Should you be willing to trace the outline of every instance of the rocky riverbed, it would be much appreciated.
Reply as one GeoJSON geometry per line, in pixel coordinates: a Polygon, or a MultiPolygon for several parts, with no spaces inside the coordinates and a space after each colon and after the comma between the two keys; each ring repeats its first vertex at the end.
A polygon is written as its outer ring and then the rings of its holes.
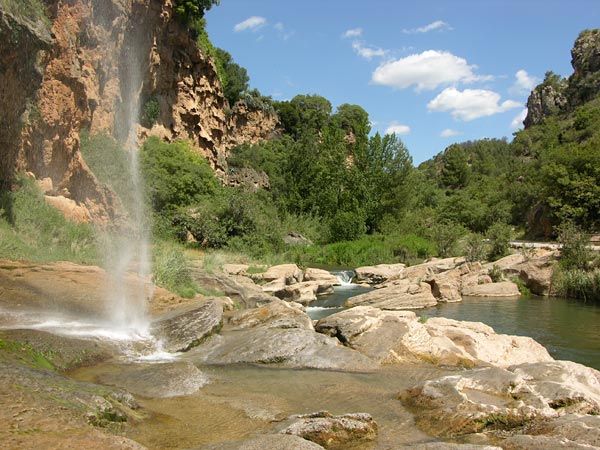
{"type": "Polygon", "coordinates": [[[306,313],[305,304],[309,305],[340,282],[327,271],[284,265],[249,275],[247,266],[225,266],[223,271],[212,275],[194,267],[195,280],[225,293],[223,297],[183,299],[158,288],[148,305],[152,324],[146,337],[97,332],[107,329],[103,299],[107,279],[102,269],[63,263],[39,265],[3,261],[0,265],[0,394],[6,407],[0,411],[0,437],[8,448],[304,448],[308,449],[435,448],[594,448],[600,446],[600,372],[573,362],[555,361],[545,348],[529,337],[500,334],[485,324],[437,317],[424,320],[414,311],[431,304],[460,301],[463,295],[501,296],[509,301],[514,291],[512,276],[541,293],[552,290],[547,277],[553,263],[553,252],[541,251],[532,256],[513,255],[495,263],[505,281],[490,279],[492,266],[456,258],[429,261],[417,266],[390,265],[356,269],[357,281],[375,288],[347,301],[348,308],[314,322],[306,313]]]}

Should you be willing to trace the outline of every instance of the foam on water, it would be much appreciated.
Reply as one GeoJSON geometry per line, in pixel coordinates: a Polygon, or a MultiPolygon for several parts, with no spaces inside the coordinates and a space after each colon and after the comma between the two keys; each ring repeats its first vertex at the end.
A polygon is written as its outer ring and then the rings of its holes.
{"type": "Polygon", "coordinates": [[[346,271],[342,271],[334,272],[331,273],[336,276],[338,279],[341,285],[340,287],[346,287],[351,286],[353,285],[352,281],[355,276],[356,275],[354,271],[350,270],[346,271]]]}

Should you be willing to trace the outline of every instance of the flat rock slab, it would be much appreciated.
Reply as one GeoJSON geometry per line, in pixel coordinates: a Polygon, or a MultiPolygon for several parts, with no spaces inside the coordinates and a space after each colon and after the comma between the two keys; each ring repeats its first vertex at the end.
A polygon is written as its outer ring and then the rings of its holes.
{"type": "Polygon", "coordinates": [[[120,370],[99,375],[99,383],[117,386],[125,389],[134,394],[151,398],[166,398],[193,394],[210,382],[209,378],[190,362],[174,362],[172,363],[148,364],[140,364],[123,366],[120,370]]]}
{"type": "Polygon", "coordinates": [[[326,411],[311,414],[292,417],[292,423],[288,425],[281,432],[281,434],[295,435],[318,444],[326,449],[335,450],[341,450],[358,444],[375,440],[378,432],[378,426],[370,414],[364,413],[357,413],[334,416],[326,411]]]}
{"type": "Polygon", "coordinates": [[[286,284],[291,284],[303,281],[303,273],[301,269],[295,264],[281,264],[283,265],[271,266],[267,271],[263,273],[261,277],[263,280],[268,282],[276,280],[284,280],[286,284]]]}
{"type": "Polygon", "coordinates": [[[352,297],[346,301],[346,306],[350,307],[362,305],[366,305],[376,307],[380,309],[393,310],[420,309],[437,305],[437,300],[433,295],[429,284],[422,282],[414,283],[408,280],[401,280],[397,282],[390,284],[385,288],[377,289],[367,293],[352,297]]]}
{"type": "Polygon", "coordinates": [[[323,450],[324,447],[294,435],[278,434],[268,434],[251,438],[247,440],[234,442],[228,442],[202,447],[201,450],[323,450]]]}
{"type": "Polygon", "coordinates": [[[359,282],[366,282],[372,284],[377,284],[382,283],[393,277],[401,274],[406,266],[403,264],[379,264],[381,265],[359,267],[355,269],[356,279],[359,282]]]}
{"type": "Polygon", "coordinates": [[[290,329],[291,328],[297,328],[310,330],[314,330],[311,318],[307,315],[302,306],[293,302],[288,302],[280,300],[275,300],[260,307],[238,312],[231,317],[228,321],[228,328],[240,330],[260,327],[290,329]]]}
{"type": "Polygon", "coordinates": [[[294,328],[289,329],[271,328],[260,327],[256,329],[233,331],[214,336],[196,348],[189,356],[194,362],[209,364],[232,364],[243,363],[270,364],[290,368],[308,368],[353,371],[369,371],[378,367],[375,362],[358,352],[343,346],[337,340],[310,330],[294,328]]]}
{"type": "Polygon", "coordinates": [[[151,332],[154,336],[162,341],[163,350],[173,353],[187,351],[196,346],[206,338],[216,332],[222,327],[223,321],[223,307],[221,303],[217,301],[207,301],[203,303],[189,306],[185,308],[173,311],[163,316],[153,323],[151,332]]]}
{"type": "Polygon", "coordinates": [[[462,293],[464,296],[473,297],[494,297],[503,298],[520,297],[520,292],[517,285],[515,283],[508,281],[504,281],[502,282],[490,283],[470,286],[464,287],[462,293]]]}

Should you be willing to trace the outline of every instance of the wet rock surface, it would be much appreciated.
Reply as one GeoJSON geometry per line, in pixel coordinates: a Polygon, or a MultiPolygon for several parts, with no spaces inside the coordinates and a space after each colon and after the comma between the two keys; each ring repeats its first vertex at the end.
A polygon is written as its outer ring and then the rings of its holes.
{"type": "MultiPolygon", "coordinates": [[[[417,417],[417,423],[435,435],[448,437],[483,432],[513,432],[517,434],[529,434],[526,429],[537,430],[534,434],[555,434],[563,437],[568,430],[592,428],[584,422],[589,419],[597,423],[597,415],[600,410],[600,372],[575,363],[563,361],[514,365],[506,369],[487,368],[427,381],[400,394],[402,401],[414,410],[417,417]],[[570,424],[569,418],[575,418],[570,424]]],[[[573,432],[569,438],[584,434],[573,432]]]]}
{"type": "Polygon", "coordinates": [[[238,312],[228,319],[228,328],[239,330],[260,327],[289,329],[294,328],[313,330],[312,320],[305,312],[301,305],[293,302],[287,302],[280,300],[275,300],[265,305],[257,308],[238,312]]]}
{"type": "Polygon", "coordinates": [[[172,311],[162,317],[158,318],[152,325],[152,334],[162,342],[163,349],[168,352],[174,353],[179,352],[185,352],[198,345],[205,339],[216,332],[222,327],[223,321],[223,306],[218,301],[210,300],[202,303],[177,310],[172,311]]]}
{"type": "Polygon", "coordinates": [[[352,445],[375,440],[377,436],[378,428],[376,423],[370,415],[366,413],[356,413],[334,416],[328,412],[324,411],[315,413],[293,417],[291,419],[292,423],[286,426],[280,433],[282,434],[295,435],[316,443],[327,449],[336,450],[345,449],[352,445]]]}
{"type": "Polygon", "coordinates": [[[114,371],[101,375],[97,381],[103,384],[121,387],[136,395],[155,398],[167,398],[193,394],[210,382],[209,377],[192,364],[187,362],[162,363],[126,365],[120,366],[114,371]]]}

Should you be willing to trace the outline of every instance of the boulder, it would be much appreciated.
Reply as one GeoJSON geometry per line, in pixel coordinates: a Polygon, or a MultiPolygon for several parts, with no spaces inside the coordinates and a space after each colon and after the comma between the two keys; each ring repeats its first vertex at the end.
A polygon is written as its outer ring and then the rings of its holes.
{"type": "Polygon", "coordinates": [[[451,270],[462,264],[466,261],[464,257],[452,257],[450,258],[442,258],[444,259],[433,258],[421,264],[408,267],[401,273],[395,277],[392,277],[390,280],[406,278],[413,280],[422,280],[430,276],[443,272],[451,270]]]}
{"type": "Polygon", "coordinates": [[[285,280],[285,284],[291,284],[303,281],[303,273],[296,264],[284,264],[270,267],[266,272],[262,274],[262,280],[269,282],[276,280],[285,280]]]}
{"type": "Polygon", "coordinates": [[[284,434],[295,435],[318,444],[327,449],[335,450],[337,449],[341,450],[362,443],[376,440],[378,429],[377,424],[369,414],[365,413],[360,413],[346,414],[339,416],[334,416],[326,411],[310,414],[297,416],[290,418],[294,421],[279,433],[284,434]]]}
{"type": "Polygon", "coordinates": [[[287,285],[285,279],[281,278],[269,282],[261,286],[263,292],[264,292],[271,295],[275,295],[275,293],[283,290],[287,285]]]}
{"type": "Polygon", "coordinates": [[[405,266],[404,264],[379,264],[381,265],[360,267],[355,269],[356,275],[356,280],[359,282],[367,282],[371,284],[377,284],[382,283],[395,276],[398,276],[404,270],[405,266]]]}
{"type": "Polygon", "coordinates": [[[247,270],[249,269],[249,265],[243,264],[225,264],[222,268],[225,273],[231,275],[245,275],[247,270]]]}
{"type": "Polygon", "coordinates": [[[162,341],[163,349],[168,352],[185,352],[196,346],[207,337],[216,332],[222,327],[223,321],[223,306],[219,302],[211,300],[201,303],[174,310],[164,315],[152,324],[151,332],[158,339],[162,341]]]}
{"type": "Polygon", "coordinates": [[[304,281],[314,281],[319,282],[323,284],[328,284],[332,286],[336,286],[341,284],[339,279],[334,275],[326,270],[313,268],[307,268],[304,273],[304,281]]]}
{"type": "Polygon", "coordinates": [[[387,287],[371,291],[367,293],[352,297],[346,301],[346,306],[350,307],[362,305],[368,305],[382,309],[393,310],[418,309],[437,305],[437,301],[432,294],[430,285],[423,282],[413,283],[408,280],[401,280],[393,283],[388,283],[387,287]]]}
{"type": "Polygon", "coordinates": [[[415,411],[417,424],[427,432],[444,437],[491,431],[503,432],[543,426],[547,430],[549,421],[571,413],[587,418],[600,413],[600,372],[573,362],[563,361],[520,364],[506,368],[485,368],[429,380],[401,394],[402,401],[415,411]]]}
{"type": "Polygon", "coordinates": [[[295,328],[313,330],[312,320],[304,311],[301,305],[291,302],[287,302],[280,300],[276,300],[260,307],[238,312],[229,319],[228,324],[231,328],[240,330],[259,327],[278,328],[295,328]]]}
{"type": "Polygon", "coordinates": [[[240,363],[273,365],[290,368],[307,368],[352,371],[367,371],[372,370],[376,367],[376,363],[360,353],[341,345],[338,340],[331,338],[308,329],[294,328],[280,328],[260,326],[255,328],[225,332],[220,335],[213,336],[195,349],[190,356],[195,362],[205,364],[236,364],[240,363]]]}
{"type": "Polygon", "coordinates": [[[315,327],[317,331],[337,338],[346,345],[381,363],[392,363],[421,360],[438,364],[453,366],[457,365],[470,367],[492,365],[504,367],[531,361],[541,362],[553,360],[545,348],[530,338],[525,337],[496,334],[493,329],[481,323],[457,321],[443,318],[432,318],[422,322],[412,311],[386,311],[367,306],[359,306],[332,315],[319,320],[315,327]]]}
{"type": "Polygon", "coordinates": [[[283,288],[273,292],[276,297],[284,300],[297,302],[301,304],[306,305],[316,300],[318,295],[325,295],[333,293],[333,288],[331,284],[314,281],[309,281],[307,282],[298,283],[285,286],[283,288]]]}
{"type": "Polygon", "coordinates": [[[518,265],[519,276],[531,292],[538,295],[546,296],[550,294],[554,269],[556,262],[554,258],[550,255],[530,259],[518,265]]]}
{"type": "Polygon", "coordinates": [[[508,281],[501,281],[503,282],[490,283],[477,285],[467,286],[463,288],[462,293],[464,296],[475,297],[518,297],[521,295],[517,285],[515,283],[508,281]]]}

